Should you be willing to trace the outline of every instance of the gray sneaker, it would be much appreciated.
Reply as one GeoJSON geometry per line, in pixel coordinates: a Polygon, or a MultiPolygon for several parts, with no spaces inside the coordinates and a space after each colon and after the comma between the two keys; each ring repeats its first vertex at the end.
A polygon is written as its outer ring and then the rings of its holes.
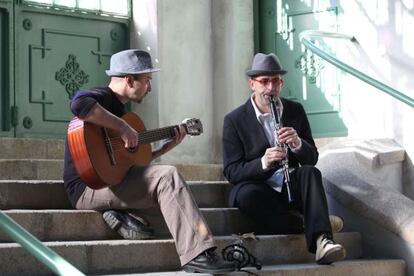
{"type": "Polygon", "coordinates": [[[320,264],[330,264],[334,262],[339,261],[345,258],[346,252],[342,245],[336,243],[330,238],[326,235],[321,235],[317,240],[316,244],[317,246],[316,254],[315,258],[317,263],[320,264]]]}

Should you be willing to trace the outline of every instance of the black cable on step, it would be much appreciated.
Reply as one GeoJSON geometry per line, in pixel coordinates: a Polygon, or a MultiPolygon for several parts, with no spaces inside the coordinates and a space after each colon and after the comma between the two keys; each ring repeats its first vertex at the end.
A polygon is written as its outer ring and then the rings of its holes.
{"type": "Polygon", "coordinates": [[[234,243],[225,247],[222,251],[223,259],[235,263],[237,270],[245,272],[249,274],[256,275],[255,273],[241,269],[248,266],[252,266],[259,270],[263,267],[256,257],[251,254],[246,247],[242,245],[243,241],[240,239],[234,243]]]}

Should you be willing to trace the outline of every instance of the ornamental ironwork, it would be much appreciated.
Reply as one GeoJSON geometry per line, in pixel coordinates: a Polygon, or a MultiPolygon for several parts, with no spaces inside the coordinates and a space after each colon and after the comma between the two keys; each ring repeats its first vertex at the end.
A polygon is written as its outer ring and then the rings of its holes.
{"type": "Polygon", "coordinates": [[[295,67],[300,69],[304,75],[308,76],[308,78],[309,82],[313,84],[316,83],[316,79],[319,74],[324,67],[324,65],[321,59],[317,56],[307,49],[306,49],[304,53],[297,59],[295,63],[295,67]]]}
{"type": "Polygon", "coordinates": [[[89,75],[82,70],[80,70],[80,65],[77,63],[75,55],[70,54],[65,64],[65,67],[61,68],[55,75],[55,79],[61,83],[65,88],[65,89],[68,94],[70,99],[71,99],[76,91],[85,84],[89,82],[89,75]]]}

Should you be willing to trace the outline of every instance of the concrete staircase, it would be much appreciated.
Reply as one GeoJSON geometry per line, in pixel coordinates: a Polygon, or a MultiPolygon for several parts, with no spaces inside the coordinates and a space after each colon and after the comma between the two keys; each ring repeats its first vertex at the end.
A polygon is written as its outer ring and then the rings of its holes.
{"type": "MultiPolygon", "coordinates": [[[[106,226],[99,212],[91,211],[79,211],[71,209],[65,194],[61,178],[63,165],[63,142],[58,140],[15,139],[1,138],[0,143],[0,208],[17,222],[84,273],[90,275],[150,274],[163,275],[190,275],[181,271],[174,244],[162,220],[150,214],[146,218],[156,229],[156,234],[159,239],[144,241],[133,241],[121,239],[106,226]]],[[[314,255],[307,253],[304,235],[277,235],[259,236],[257,240],[248,240],[243,243],[261,262],[264,267],[259,271],[253,268],[247,270],[260,275],[356,275],[405,275],[405,262],[397,259],[368,260],[363,258],[361,235],[357,232],[335,233],[335,239],[346,247],[347,253],[347,260],[330,265],[321,266],[314,263],[314,255]]],[[[221,165],[196,165],[176,165],[188,181],[193,193],[217,240],[220,250],[237,239],[233,234],[251,232],[254,224],[235,209],[226,208],[227,194],[231,186],[222,178],[221,165]]],[[[0,232],[0,275],[49,275],[53,273],[49,270],[7,236],[0,232]]],[[[231,275],[246,275],[246,272],[236,272],[231,275]]]]}

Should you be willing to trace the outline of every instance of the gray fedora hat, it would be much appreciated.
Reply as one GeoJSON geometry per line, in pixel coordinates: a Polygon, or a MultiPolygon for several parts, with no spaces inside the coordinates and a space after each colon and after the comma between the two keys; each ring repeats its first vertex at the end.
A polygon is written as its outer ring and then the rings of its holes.
{"type": "Polygon", "coordinates": [[[282,75],[287,73],[287,71],[283,69],[282,68],[280,62],[278,58],[275,54],[271,53],[269,54],[257,53],[254,57],[252,64],[251,69],[246,72],[247,75],[251,77],[261,75],[269,75],[280,74],[282,75]]]}
{"type": "Polygon", "coordinates": [[[110,61],[110,69],[105,71],[108,76],[121,76],[139,74],[146,73],[150,73],[159,71],[161,69],[153,68],[150,54],[145,51],[137,49],[132,49],[119,52],[112,55],[110,61]]]}

